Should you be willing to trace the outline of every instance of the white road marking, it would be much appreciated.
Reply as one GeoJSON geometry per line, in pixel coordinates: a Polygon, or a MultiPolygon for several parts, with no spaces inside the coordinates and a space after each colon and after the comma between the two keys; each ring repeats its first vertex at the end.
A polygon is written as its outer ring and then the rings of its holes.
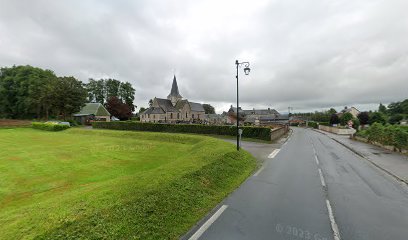
{"type": "Polygon", "coordinates": [[[258,176],[258,174],[266,167],[264,165],[252,176],[258,176]]]}
{"type": "Polygon", "coordinates": [[[270,154],[269,154],[268,158],[273,158],[279,153],[280,149],[276,149],[270,154]]]}
{"type": "Polygon", "coordinates": [[[316,164],[319,165],[319,161],[317,156],[315,154],[314,158],[315,156],[316,164]]]}
{"type": "Polygon", "coordinates": [[[323,187],[327,187],[326,186],[323,176],[321,169],[319,167],[318,171],[320,176],[321,183],[323,187]]]}
{"type": "Polygon", "coordinates": [[[196,232],[188,239],[191,240],[195,240],[199,239],[204,232],[210,227],[212,223],[214,223],[219,216],[225,211],[228,206],[229,205],[224,205],[220,207],[213,216],[211,216],[196,232]]]}
{"type": "Polygon", "coordinates": [[[326,199],[326,203],[329,215],[330,223],[331,221],[331,227],[333,232],[334,240],[341,240],[340,235],[337,224],[334,218],[334,216],[331,205],[328,199],[326,199]]]}

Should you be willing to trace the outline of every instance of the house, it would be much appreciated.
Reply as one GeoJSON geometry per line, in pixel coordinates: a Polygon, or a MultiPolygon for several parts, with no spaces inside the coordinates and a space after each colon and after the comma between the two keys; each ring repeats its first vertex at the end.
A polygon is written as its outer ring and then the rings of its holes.
{"type": "Polygon", "coordinates": [[[203,122],[206,118],[205,111],[202,104],[190,101],[184,98],[180,95],[177,83],[176,76],[174,76],[171,90],[169,94],[166,99],[154,97],[153,102],[151,107],[150,107],[140,115],[140,121],[143,122],[175,123],[182,122],[203,122]]]}
{"type": "Polygon", "coordinates": [[[206,118],[205,122],[212,125],[223,125],[227,123],[227,120],[228,118],[226,114],[206,114],[206,118]]]}
{"type": "Polygon", "coordinates": [[[343,110],[336,114],[340,117],[345,113],[351,113],[354,118],[358,118],[357,117],[360,113],[360,111],[354,107],[349,108],[346,106],[343,110]]]}
{"type": "MultiPolygon", "coordinates": [[[[269,108],[267,109],[257,109],[253,108],[252,110],[244,110],[239,107],[239,112],[240,124],[242,124],[241,120],[242,121],[246,124],[261,125],[265,125],[273,123],[284,123],[286,124],[288,120],[288,116],[284,116],[274,109],[269,108]]],[[[229,115],[228,123],[236,124],[237,115],[236,112],[237,112],[237,108],[236,108],[231,105],[230,109],[228,111],[228,117],[229,115]]]]}
{"type": "Polygon", "coordinates": [[[111,115],[104,106],[100,103],[86,103],[86,104],[80,111],[80,112],[73,114],[74,120],[81,123],[82,124],[90,124],[91,121],[104,121],[109,122],[110,120],[111,115]]]}

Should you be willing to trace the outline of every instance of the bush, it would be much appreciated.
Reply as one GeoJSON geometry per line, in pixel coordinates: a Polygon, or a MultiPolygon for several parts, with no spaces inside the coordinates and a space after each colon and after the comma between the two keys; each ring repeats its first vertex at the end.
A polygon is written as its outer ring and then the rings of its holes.
{"type": "Polygon", "coordinates": [[[37,129],[49,131],[60,131],[65,130],[71,127],[67,126],[69,125],[65,125],[59,124],[49,123],[33,122],[32,124],[32,128],[37,129]]]}
{"type": "Polygon", "coordinates": [[[365,137],[370,141],[377,142],[384,145],[388,145],[393,146],[399,150],[404,149],[408,149],[408,132],[399,126],[395,126],[391,125],[384,126],[379,123],[375,123],[366,130],[361,131],[356,135],[360,136],[365,137]]]}
{"type": "Polygon", "coordinates": [[[71,126],[76,126],[81,125],[81,123],[74,120],[67,120],[67,122],[69,122],[71,126]]]}
{"type": "MultiPolygon", "coordinates": [[[[121,130],[149,131],[156,132],[190,133],[205,134],[227,135],[236,136],[236,126],[219,126],[209,125],[187,124],[166,124],[152,123],[130,122],[132,121],[121,122],[117,122],[93,122],[92,125],[95,128],[121,130]]],[[[264,140],[269,141],[271,140],[271,129],[264,127],[248,127],[244,126],[239,128],[243,129],[242,137],[252,138],[264,140]]]]}
{"type": "Polygon", "coordinates": [[[317,129],[319,125],[319,123],[311,121],[309,123],[308,121],[308,126],[313,128],[317,129]]]}

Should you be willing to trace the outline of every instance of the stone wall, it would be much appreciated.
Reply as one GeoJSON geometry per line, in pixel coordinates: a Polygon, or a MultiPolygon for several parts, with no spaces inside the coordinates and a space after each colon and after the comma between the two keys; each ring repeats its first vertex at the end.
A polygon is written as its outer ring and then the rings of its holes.
{"type": "Polygon", "coordinates": [[[277,140],[278,139],[284,135],[288,132],[289,128],[288,126],[281,126],[283,127],[279,127],[277,128],[271,129],[271,141],[277,140]]]}
{"type": "Polygon", "coordinates": [[[319,125],[319,130],[321,130],[332,133],[340,135],[350,135],[355,133],[356,131],[355,129],[351,129],[345,128],[346,129],[340,128],[327,126],[321,125],[319,125]]]}

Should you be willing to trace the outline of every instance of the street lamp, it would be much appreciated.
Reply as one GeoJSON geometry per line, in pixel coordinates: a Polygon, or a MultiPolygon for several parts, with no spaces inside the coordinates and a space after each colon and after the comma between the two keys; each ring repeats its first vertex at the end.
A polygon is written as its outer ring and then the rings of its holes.
{"type": "Polygon", "coordinates": [[[237,117],[237,127],[236,131],[237,135],[237,150],[238,152],[240,148],[239,143],[239,105],[239,90],[238,86],[239,78],[239,67],[244,66],[244,71],[245,75],[248,75],[250,73],[249,62],[242,62],[240,63],[237,59],[235,63],[236,65],[236,71],[237,89],[237,113],[236,111],[237,117]]]}

